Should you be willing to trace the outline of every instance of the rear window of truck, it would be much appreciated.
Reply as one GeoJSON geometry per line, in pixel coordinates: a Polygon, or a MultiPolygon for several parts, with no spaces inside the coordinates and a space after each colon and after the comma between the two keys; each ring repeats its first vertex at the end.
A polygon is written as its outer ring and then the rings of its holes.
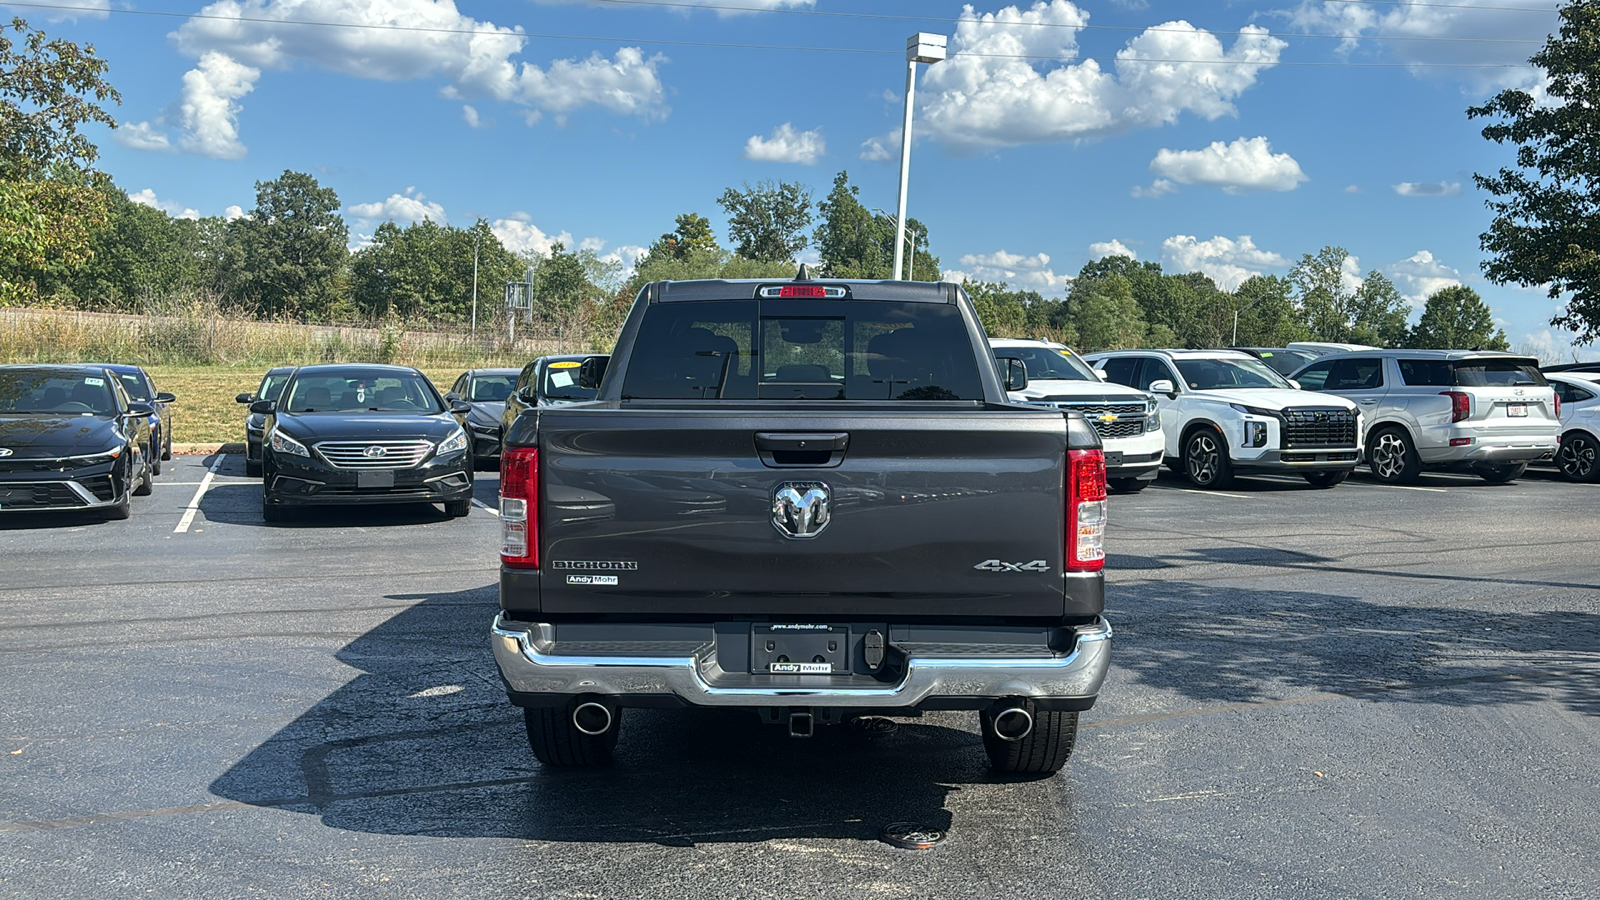
{"type": "Polygon", "coordinates": [[[948,304],[777,299],[659,303],[646,310],[624,380],[622,399],[925,400],[983,400],[982,384],[971,340],[957,307],[948,304]]]}

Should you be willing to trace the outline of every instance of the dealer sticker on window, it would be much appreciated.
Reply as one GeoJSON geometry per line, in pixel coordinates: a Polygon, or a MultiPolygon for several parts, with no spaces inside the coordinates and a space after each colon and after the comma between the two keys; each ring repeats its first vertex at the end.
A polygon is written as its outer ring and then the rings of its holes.
{"type": "Polygon", "coordinates": [[[568,585],[587,585],[614,586],[618,585],[618,576],[596,575],[567,575],[567,581],[568,585]]]}

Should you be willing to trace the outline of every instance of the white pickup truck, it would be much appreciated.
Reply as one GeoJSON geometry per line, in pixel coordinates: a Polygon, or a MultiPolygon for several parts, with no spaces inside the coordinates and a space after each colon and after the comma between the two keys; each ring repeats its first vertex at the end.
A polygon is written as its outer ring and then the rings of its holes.
{"type": "Polygon", "coordinates": [[[989,343],[996,359],[1019,358],[1027,369],[1028,383],[1025,389],[1007,392],[1013,401],[1077,411],[1097,430],[1104,448],[1109,488],[1116,493],[1137,493],[1157,478],[1165,448],[1156,398],[1144,391],[1105,381],[1070,349],[1059,343],[1042,340],[990,338],[989,343]]]}

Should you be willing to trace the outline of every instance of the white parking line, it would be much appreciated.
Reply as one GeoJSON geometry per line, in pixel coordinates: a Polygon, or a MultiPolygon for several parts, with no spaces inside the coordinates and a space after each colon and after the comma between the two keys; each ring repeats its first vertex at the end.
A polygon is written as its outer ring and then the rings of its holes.
{"type": "Polygon", "coordinates": [[[1214,497],[1224,497],[1238,499],[1255,499],[1250,495],[1244,495],[1211,490],[1190,489],[1180,488],[1169,488],[1172,490],[1214,497]]]}
{"type": "Polygon", "coordinates": [[[500,513],[495,508],[491,507],[479,500],[473,499],[471,504],[498,518],[500,513]]]}
{"type": "Polygon", "coordinates": [[[191,500],[173,533],[186,533],[198,511],[201,500],[211,484],[217,471],[225,459],[225,455],[219,452],[208,472],[200,483],[194,496],[191,500]]]}
{"type": "Polygon", "coordinates": [[[1364,483],[1364,486],[1376,487],[1378,488],[1430,492],[1449,493],[1447,489],[1425,487],[1382,484],[1378,484],[1364,483]]]}

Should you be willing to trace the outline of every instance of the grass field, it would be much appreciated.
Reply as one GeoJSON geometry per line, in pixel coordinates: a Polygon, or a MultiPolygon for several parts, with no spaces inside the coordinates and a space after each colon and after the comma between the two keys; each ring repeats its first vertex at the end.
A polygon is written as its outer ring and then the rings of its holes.
{"type": "MultiPolygon", "coordinates": [[[[210,444],[243,441],[246,407],[234,401],[237,394],[256,391],[264,370],[260,368],[149,366],[148,370],[158,390],[172,393],[178,398],[173,407],[173,440],[175,444],[210,444]]],[[[423,368],[424,372],[442,392],[448,390],[462,370],[423,368]]]]}

